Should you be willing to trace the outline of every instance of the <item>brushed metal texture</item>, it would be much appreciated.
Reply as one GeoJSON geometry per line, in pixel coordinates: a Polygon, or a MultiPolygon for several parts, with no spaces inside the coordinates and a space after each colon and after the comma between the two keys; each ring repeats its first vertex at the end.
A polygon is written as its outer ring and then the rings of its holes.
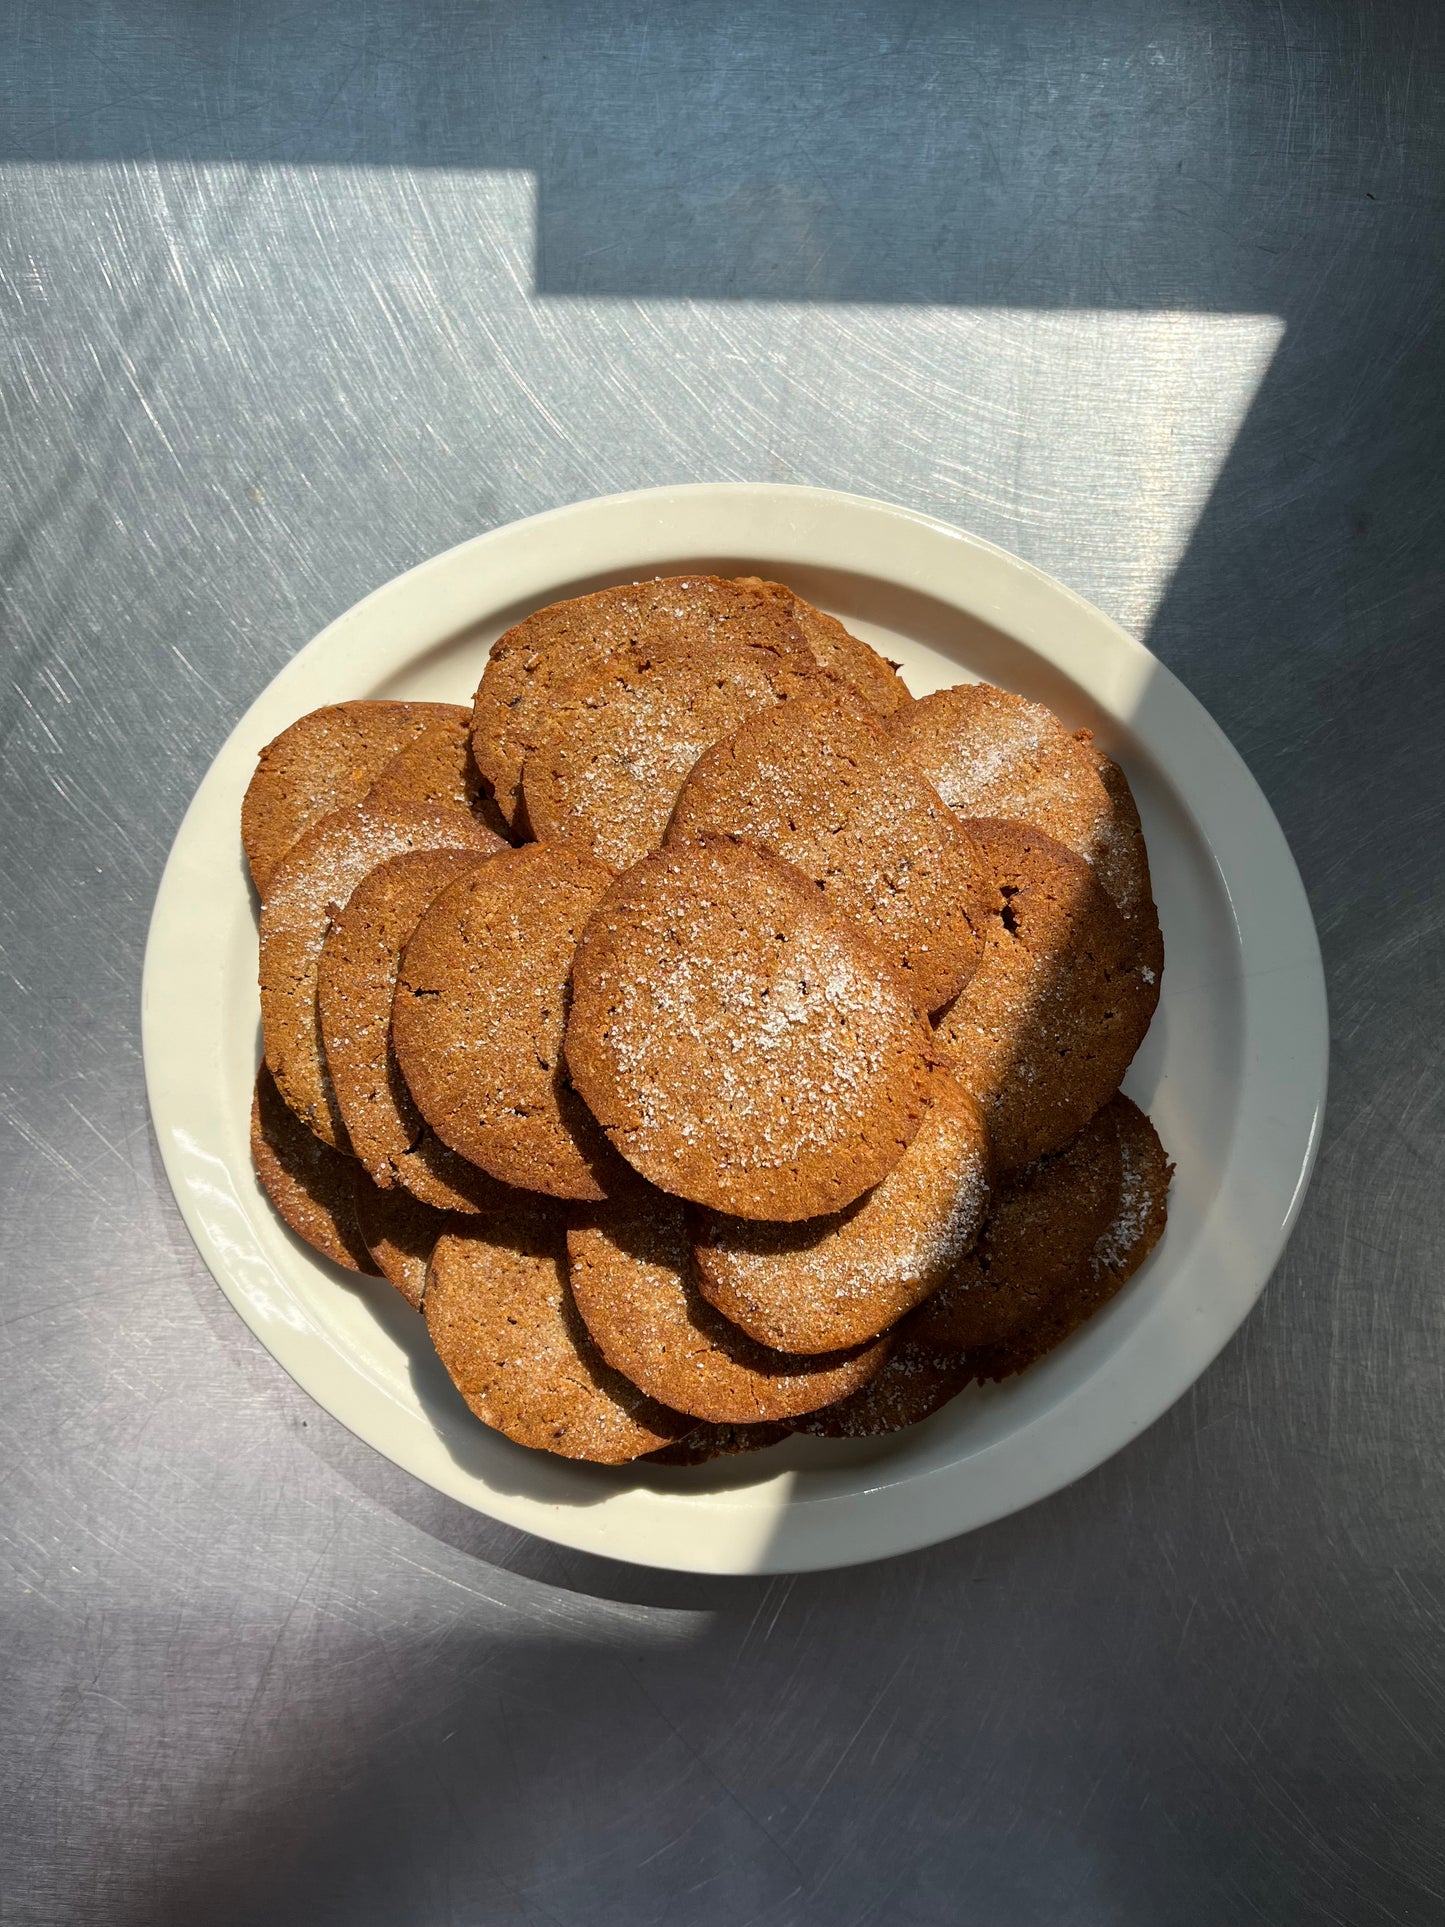
{"type": "Polygon", "coordinates": [[[364,0],[182,6],[178,0],[16,1],[0,24],[0,294],[3,298],[0,1121],[4,1135],[0,1700],[0,1916],[8,1923],[374,1923],[730,1927],[1439,1922],[1445,1902],[1442,1712],[1442,950],[1441,191],[1443,15],[1424,2],[995,0],[788,7],[364,0]],[[731,478],[802,480],[887,496],[958,521],[1031,557],[1134,626],[1212,709],[1257,773],[1293,844],[1321,926],[1336,1033],[1328,1138],[1297,1235],[1257,1315],[1182,1406],[1077,1489],[971,1538],[876,1568],[783,1581],[711,1582],[628,1571],[528,1541],[420,1490],[313,1409],[230,1314],[181,1230],[149,1135],[138,1053],[138,976],[147,916],[166,849],[193,787],[242,708],[307,636],[381,579],[474,531],[583,495],[653,482],[731,478]]]}

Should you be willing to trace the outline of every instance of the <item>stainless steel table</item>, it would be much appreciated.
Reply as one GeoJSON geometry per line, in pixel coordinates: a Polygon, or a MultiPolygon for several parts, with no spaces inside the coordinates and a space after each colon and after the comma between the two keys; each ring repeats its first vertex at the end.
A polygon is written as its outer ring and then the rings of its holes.
{"type": "Polygon", "coordinates": [[[1441,1758],[1442,1030],[1441,113],[1445,17],[1433,2],[1041,0],[474,5],[469,0],[15,1],[0,20],[0,249],[5,304],[3,826],[4,1331],[2,1917],[5,1922],[716,1925],[1434,1923],[1445,1919],[1445,1779],[1441,1758]],[[915,1558],[793,1581],[703,1582],[613,1567],[524,1539],[432,1496],[339,1430],[284,1378],[223,1302],[181,1230],[149,1135],[136,1034],[141,944],[163,857],[190,792],[243,706],[308,635],[384,577],[477,530],[581,495],[667,480],[791,478],[887,496],[958,521],[1035,559],[1132,624],[1212,709],[1252,765],[1291,837],[1322,929],[1336,1032],[1329,1136],[1298,1234],[1258,1313],[1190,1398],[1108,1467],[1030,1513],[915,1558]]]}

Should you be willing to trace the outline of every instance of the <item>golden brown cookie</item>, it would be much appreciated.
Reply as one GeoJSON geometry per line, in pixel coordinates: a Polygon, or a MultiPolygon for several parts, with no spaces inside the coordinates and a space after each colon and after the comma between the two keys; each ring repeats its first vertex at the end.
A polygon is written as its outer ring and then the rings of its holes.
{"type": "Polygon", "coordinates": [[[440,1237],[466,1230],[475,1214],[435,1209],[396,1185],[387,1190],[373,1183],[359,1164],[355,1171],[354,1196],[356,1220],[366,1247],[379,1272],[391,1282],[414,1309],[420,1309],[430,1257],[440,1237]]]}
{"type": "Polygon", "coordinates": [[[620,870],[660,845],[679,789],[702,753],[731,733],[752,713],[782,704],[823,680],[814,668],[799,670],[788,653],[726,644],[702,647],[675,644],[634,649],[586,671],[558,692],[535,727],[535,739],[525,761],[523,789],[531,833],[544,840],[574,844],[620,870]]]}
{"type": "Polygon", "coordinates": [[[352,1271],[377,1275],[378,1269],[361,1234],[352,1198],[356,1161],[344,1153],[331,1149],[308,1131],[283,1100],[264,1062],[259,1070],[253,1096],[250,1133],[251,1154],[257,1176],[281,1218],[295,1234],[332,1261],[352,1271]]]}
{"type": "Polygon", "coordinates": [[[567,1235],[573,1297],[592,1337],[609,1364],[663,1404],[714,1423],[759,1423],[779,1420],[831,1402],[865,1384],[887,1357],[889,1339],[852,1351],[805,1357],[761,1347],[714,1311],[696,1291],[684,1205],[654,1191],[639,1198],[577,1215],[567,1235]]]}
{"type": "Polygon", "coordinates": [[[444,1144],[505,1183],[561,1197],[596,1200],[627,1175],[568,1079],[561,1049],[572,960],[579,934],[614,873],[588,855],[559,845],[534,844],[502,852],[449,887],[425,910],[403,954],[392,1011],[392,1038],[398,1062],[419,1111],[444,1144]]]}
{"type": "Polygon", "coordinates": [[[974,1243],[989,1205],[991,1154],[980,1111],[955,1078],[940,1069],[930,1080],[931,1102],[918,1132],[900,1162],[882,1182],[844,1212],[796,1224],[768,1224],[692,1208],[691,1223],[698,1288],[711,1304],[758,1342],[786,1351],[809,1354],[855,1345],[878,1335],[933,1292],[974,1243]]]}
{"type": "Polygon", "coordinates": [[[511,841],[507,825],[493,799],[486,792],[470,745],[470,712],[466,707],[435,706],[444,711],[382,769],[364,799],[378,815],[397,807],[457,808],[469,811],[504,840],[511,841]]]}
{"type": "Polygon", "coordinates": [[[1173,1170],[1150,1120],[1130,1101],[1121,1096],[1108,1107],[1114,1118],[1122,1160],[1122,1181],[1118,1200],[1110,1220],[1085,1261],[1079,1263],[1030,1320],[999,1343],[972,1353],[970,1360],[979,1379],[1000,1380],[1024,1370],[1050,1352],[1112,1298],[1151,1253],[1165,1229],[1168,1191],[1173,1170]]]}
{"type": "Polygon", "coordinates": [[[985,1110],[1001,1175],[1013,1172],[1065,1144],[1117,1088],[1151,1020],[1159,995],[1158,976],[1150,980],[1129,927],[1087,863],[1040,832],[1014,823],[972,821],[969,826],[993,875],[991,912],[986,922],[984,958],[972,980],[936,1020],[935,1044],[985,1110]]]}
{"type": "Polygon", "coordinates": [[[391,858],[410,850],[458,849],[484,855],[500,847],[499,839],[470,816],[451,810],[396,810],[381,818],[360,805],[330,813],[311,826],[276,867],[261,905],[259,974],[265,1057],[283,1097],[307,1126],[334,1149],[350,1148],[323,1054],[317,1003],[317,977],[323,944],[333,922],[366,874],[391,858]]]}
{"type": "Polygon", "coordinates": [[[1047,708],[992,685],[961,684],[925,697],[891,719],[887,727],[894,744],[917,765],[949,806],[966,818],[997,818],[1025,824],[1040,830],[1087,860],[1104,837],[1110,803],[1096,770],[1091,748],[1077,740],[1047,708]]]}
{"type": "Polygon", "coordinates": [[[522,800],[523,767],[557,692],[587,671],[636,647],[747,645],[791,658],[799,669],[811,668],[814,660],[788,605],[760,587],[695,575],[625,584],[543,608],[504,634],[494,644],[472,708],[472,738],[475,757],[503,815],[519,834],[531,834],[522,800]]]}
{"type": "Polygon", "coordinates": [[[913,699],[895,665],[862,640],[852,635],[836,618],[812,606],[783,584],[766,582],[759,578],[743,577],[738,582],[763,588],[786,600],[816,662],[851,685],[875,712],[885,716],[909,705],[913,699]]]}
{"type": "Polygon", "coordinates": [[[737,1215],[793,1221],[843,1208],[888,1174],[913,1139],[926,1106],[932,1040],[901,974],[851,924],[834,916],[813,883],[757,846],[707,838],[643,859],[602,895],[577,951],[565,1053],[576,1087],[626,1159],[660,1188],[737,1215]]]}
{"type": "Polygon", "coordinates": [[[432,1207],[462,1211],[488,1209],[506,1200],[507,1187],[445,1146],[426,1124],[407,1087],[391,1043],[391,1013],[402,951],[426,908],[449,885],[491,857],[472,850],[418,850],[391,859],[365,876],[334,921],[322,947],[318,976],[318,1009],[327,1070],[352,1149],[378,1187],[401,1185],[432,1207]]]}
{"type": "Polygon", "coordinates": [[[875,1437],[900,1431],[933,1415],[968,1385],[975,1375],[972,1364],[962,1353],[937,1351],[925,1344],[901,1338],[878,1374],[861,1390],[831,1406],[790,1422],[790,1430],[831,1438],[875,1437]]]}
{"type": "Polygon", "coordinates": [[[256,889],[264,897],[276,866],[312,824],[336,809],[360,803],[384,767],[405,747],[440,719],[454,713],[448,704],[382,701],[354,701],[324,707],[298,719],[262,750],[242,805],[242,840],[256,889]]]}
{"type": "Polygon", "coordinates": [[[1001,1190],[975,1247],[959,1261],[939,1290],[917,1309],[907,1328],[908,1336],[935,1348],[963,1350],[992,1344],[1036,1320],[1073,1276],[1086,1269],[1097,1241],[1119,1207],[1123,1171],[1118,1116],[1127,1099],[1117,1098],[1102,1108],[1065,1148],[1028,1168],[1001,1190]]]}
{"type": "Polygon", "coordinates": [[[842,684],[753,715],[697,761],[677,797],[666,841],[677,846],[704,832],[745,837],[768,847],[820,886],[830,906],[853,919],[877,948],[903,971],[923,1011],[944,1005],[971,977],[981,955],[983,864],[964,825],[925,779],[891,744],[882,724],[861,698],[842,684]]]}
{"type": "Polygon", "coordinates": [[[1163,971],[1164,955],[1162,935],[1153,896],[1148,857],[1138,808],[1124,771],[1094,745],[1089,731],[1079,731],[1076,737],[1089,751],[1110,804],[1092,849],[1084,852],[1134,934],[1138,959],[1146,972],[1152,970],[1156,981],[1163,971]]]}
{"type": "Polygon", "coordinates": [[[422,1305],[429,1335],[442,1362],[476,1417],[519,1444],[570,1458],[621,1464],[653,1451],[693,1428],[691,1419],[662,1408],[608,1366],[589,1337],[574,1305],[567,1279],[566,1218],[560,1207],[537,1200],[469,1222],[466,1231],[441,1237],[432,1254],[422,1305]]]}
{"type": "Polygon", "coordinates": [[[669,1465],[694,1466],[720,1458],[752,1453],[766,1449],[790,1437],[790,1427],[782,1422],[734,1425],[709,1424],[704,1421],[669,1445],[647,1455],[650,1462],[669,1465]]]}

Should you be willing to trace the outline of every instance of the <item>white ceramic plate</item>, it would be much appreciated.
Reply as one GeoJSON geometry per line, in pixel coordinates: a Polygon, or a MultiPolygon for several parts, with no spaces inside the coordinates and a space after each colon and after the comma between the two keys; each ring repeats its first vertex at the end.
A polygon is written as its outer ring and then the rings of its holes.
{"type": "Polygon", "coordinates": [[[640,1564],[725,1573],[794,1571],[871,1560],[941,1540],[1021,1508],[1092,1469],[1165,1411],[1213,1360],[1263,1290],[1297,1212],[1317,1146],[1326,1086],[1327,1018],[1320,955],[1307,901],[1280,828],[1249,772],[1205,711],[1149,652],[1075,594],[1009,554],[940,522],[878,502],[809,488],[723,485],[661,489],[586,502],[482,535],[387,584],[316,636],[261,694],[214,762],[179,829],[152,915],[143,986],[144,1051],[151,1107],[171,1185],[203,1257],[238,1311],[282,1365],[336,1418],[418,1478],[501,1521],[568,1545],[640,1564]],[[692,1470],[587,1467],[521,1449],[473,1420],[434,1359],[419,1321],[388,1285],[334,1271],[278,1223],[250,1171],[247,1121],[259,1040],[255,921],[238,838],[239,805],[260,747],[306,710],[348,697],[406,697],[469,701],[493,638],[532,608],[623,579],[700,570],[781,577],[900,662],[916,695],[962,680],[985,678],[1051,704],[1073,728],[1086,723],[1129,773],[1144,818],[1167,949],[1162,1004],[1125,1087],[1150,1114],[1177,1166],[1167,1232],[1148,1264],[1088,1327],[1018,1381],[965,1394],[924,1425],[884,1441],[793,1440],[766,1453],[692,1470]]]}

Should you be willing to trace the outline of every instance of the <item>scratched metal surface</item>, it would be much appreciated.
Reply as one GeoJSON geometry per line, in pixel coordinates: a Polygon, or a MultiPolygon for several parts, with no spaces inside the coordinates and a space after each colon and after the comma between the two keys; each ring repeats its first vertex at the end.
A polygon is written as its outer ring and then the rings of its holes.
{"type": "Polygon", "coordinates": [[[1442,14],[1433,4],[978,0],[978,4],[480,5],[448,0],[188,6],[180,0],[13,0],[0,24],[4,401],[3,992],[4,1262],[0,1916],[7,1922],[697,1924],[1438,1923],[1445,1913],[1445,1778],[1441,1762],[1442,1098],[1439,453],[1442,14]],[[685,1580],[615,1568],[524,1540],[418,1488],[314,1410],[225,1306],[179,1226],[148,1131],[136,1030],[141,944],[163,857],[190,792],[242,708],[306,637],[378,581],[475,530],[618,486],[715,477],[796,479],[879,493],[959,521],[1037,560],[1133,625],[1214,711],[1260,777],[1296,850],[1321,928],[1336,1032],[1329,1136],[1297,1236],[1257,1315],[1189,1399],[1111,1465],[1029,1514],[914,1558],[791,1582],[685,1580]]]}

